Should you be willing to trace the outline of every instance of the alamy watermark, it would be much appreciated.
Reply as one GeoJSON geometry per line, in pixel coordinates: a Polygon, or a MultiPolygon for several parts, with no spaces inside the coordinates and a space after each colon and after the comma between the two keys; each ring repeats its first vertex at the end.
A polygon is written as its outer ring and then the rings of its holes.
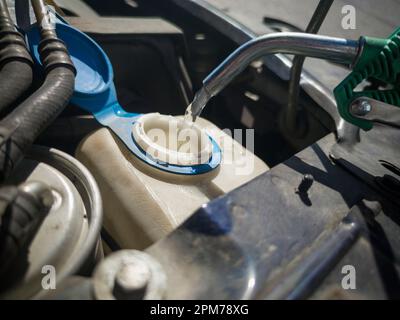
{"type": "Polygon", "coordinates": [[[341,12],[343,16],[342,18],[341,25],[343,29],[348,30],[355,30],[357,27],[357,22],[356,9],[354,6],[350,5],[345,5],[344,7],[343,5],[341,12]]]}
{"type": "Polygon", "coordinates": [[[210,147],[212,150],[211,138],[216,142],[222,151],[222,157],[221,164],[226,165],[233,165],[233,169],[232,174],[239,176],[251,175],[255,169],[256,156],[254,155],[255,139],[255,129],[236,129],[232,130],[228,129],[221,130],[216,128],[207,128],[202,135],[194,125],[188,125],[183,128],[175,121],[170,121],[167,128],[153,128],[145,132],[144,136],[152,142],[144,151],[147,157],[153,158],[166,163],[171,163],[185,166],[184,162],[190,159],[198,164],[203,164],[208,162],[210,158],[210,147]]]}
{"type": "Polygon", "coordinates": [[[344,290],[356,290],[356,268],[352,265],[346,265],[344,266],[343,266],[341,271],[342,275],[344,275],[341,282],[341,285],[344,290]]]}
{"type": "Polygon", "coordinates": [[[43,275],[41,283],[43,291],[44,290],[55,290],[56,288],[57,280],[56,269],[54,266],[50,265],[47,265],[43,266],[41,271],[42,275],[43,275]]]}

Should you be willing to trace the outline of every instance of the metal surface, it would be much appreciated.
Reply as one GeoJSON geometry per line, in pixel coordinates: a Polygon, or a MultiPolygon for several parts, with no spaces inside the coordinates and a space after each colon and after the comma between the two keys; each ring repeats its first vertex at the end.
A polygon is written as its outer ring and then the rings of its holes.
{"type": "Polygon", "coordinates": [[[87,18],[88,19],[97,18],[100,16],[94,10],[81,0],[56,0],[57,5],[63,9],[65,9],[69,11],[78,16],[83,16],[87,18]]]}
{"type": "Polygon", "coordinates": [[[49,265],[54,266],[56,270],[57,282],[86,268],[93,264],[96,253],[102,221],[102,207],[99,190],[96,183],[89,172],[78,161],[62,152],[56,150],[35,146],[26,160],[21,163],[12,179],[8,183],[45,183],[52,191],[54,203],[50,212],[30,246],[28,260],[30,264],[21,270],[20,282],[2,296],[8,299],[21,299],[39,297],[43,294],[42,289],[42,267],[49,265]]]}
{"type": "Polygon", "coordinates": [[[151,271],[147,264],[140,261],[135,261],[135,263],[131,263],[123,265],[117,273],[116,275],[114,287],[113,292],[114,297],[119,300],[142,300],[145,296],[148,286],[151,280],[151,271]]]}
{"type": "Polygon", "coordinates": [[[63,281],[58,284],[56,290],[49,291],[47,295],[40,298],[43,300],[78,300],[80,301],[85,300],[85,301],[94,299],[93,294],[93,283],[91,278],[84,277],[78,276],[72,276],[67,278],[63,281]]]}
{"type": "Polygon", "coordinates": [[[361,236],[365,223],[363,213],[358,206],[354,206],[328,238],[324,240],[320,247],[311,253],[309,257],[300,263],[295,269],[288,272],[286,277],[279,286],[270,292],[267,297],[269,299],[287,299],[291,300],[298,299],[306,299],[319,286],[322,281],[330,272],[335,264],[342,258],[361,236]]]}
{"type": "Polygon", "coordinates": [[[328,37],[316,35],[309,35],[301,33],[278,33],[262,36],[250,41],[243,45],[234,52],[221,64],[204,80],[202,89],[197,93],[191,106],[191,114],[194,120],[198,117],[208,101],[222,90],[253,61],[260,58],[265,55],[271,54],[282,53],[300,55],[340,62],[346,64],[353,64],[358,57],[360,49],[360,45],[359,41],[348,40],[339,38],[328,37]]]}
{"type": "MultiPolygon", "coordinates": [[[[333,135],[328,136],[284,163],[239,189],[206,205],[168,237],[147,250],[161,262],[167,274],[168,286],[166,297],[170,299],[244,299],[274,297],[307,297],[312,294],[318,298],[317,290],[325,290],[324,286],[315,286],[315,283],[323,283],[332,270],[339,270],[339,278],[342,266],[337,264],[346,252],[357,250],[356,257],[346,263],[357,266],[357,272],[364,275],[374,272],[375,278],[359,280],[354,295],[384,298],[400,294],[395,288],[400,273],[395,272],[400,259],[398,235],[400,222],[396,214],[398,209],[389,195],[374,188],[359,177],[355,168],[369,168],[370,175],[379,177],[391,172],[378,162],[379,157],[398,167],[399,150],[396,146],[399,138],[399,130],[378,127],[367,135],[363,132],[359,143],[349,149],[346,144],[337,144],[333,135]],[[351,224],[341,229],[340,225],[352,208],[360,205],[360,199],[381,203],[382,211],[373,223],[378,225],[358,239],[351,224]],[[336,165],[330,160],[331,148],[340,148],[344,160],[353,166],[352,172],[341,165],[336,165]],[[297,191],[307,173],[315,178],[307,193],[307,200],[297,191]],[[387,250],[367,241],[378,231],[384,234],[387,250]],[[385,259],[375,260],[375,256],[388,254],[386,270],[393,270],[389,281],[381,264],[385,259]],[[382,290],[388,286],[391,291],[382,290]],[[365,264],[366,259],[373,262],[365,264]],[[354,153],[356,157],[348,158],[354,153]],[[373,288],[367,286],[368,281],[373,288]]],[[[338,283],[336,292],[345,296],[346,292],[338,283]]]]}
{"type": "Polygon", "coordinates": [[[99,264],[95,271],[93,278],[94,295],[97,300],[114,300],[119,299],[123,300],[136,299],[142,299],[149,300],[160,299],[164,297],[166,282],[165,274],[160,264],[150,255],[141,251],[131,250],[122,250],[108,256],[104,261],[99,264]]]}
{"type": "Polygon", "coordinates": [[[364,98],[359,98],[354,101],[351,106],[350,113],[357,118],[368,120],[372,121],[372,122],[384,124],[399,128],[400,128],[400,108],[371,98],[363,97],[364,98]]]}
{"type": "Polygon", "coordinates": [[[26,183],[25,183],[19,187],[24,192],[28,193],[36,199],[47,208],[51,208],[54,203],[55,200],[51,190],[45,183],[34,181],[26,183]]]}
{"type": "MultiPolygon", "coordinates": [[[[300,90],[301,90],[300,83],[303,66],[305,61],[305,57],[295,56],[293,60],[293,65],[291,71],[291,76],[289,84],[289,99],[287,107],[285,114],[285,121],[286,129],[295,133],[300,128],[300,124],[297,122],[298,118],[300,90]]],[[[333,3],[333,0],[320,0],[318,5],[312,17],[308,26],[307,25],[306,33],[316,34],[319,30],[329,11],[333,3]]]]}
{"type": "Polygon", "coordinates": [[[400,204],[400,198],[396,195],[392,194],[385,189],[382,189],[380,185],[376,183],[376,179],[382,179],[388,175],[398,179],[400,178],[400,171],[396,168],[400,167],[398,142],[400,138],[400,130],[391,126],[381,125],[377,125],[375,129],[369,133],[361,131],[360,138],[360,142],[355,145],[349,146],[339,144],[333,147],[330,156],[335,163],[363,181],[378,192],[394,201],[395,203],[400,204]]]}

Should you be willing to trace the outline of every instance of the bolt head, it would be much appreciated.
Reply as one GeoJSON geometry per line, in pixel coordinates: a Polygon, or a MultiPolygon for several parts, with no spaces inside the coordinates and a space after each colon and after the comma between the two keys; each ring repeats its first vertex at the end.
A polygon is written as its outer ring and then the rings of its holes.
{"type": "Polygon", "coordinates": [[[144,262],[136,261],[135,263],[131,263],[122,265],[120,269],[116,275],[114,289],[114,294],[117,299],[126,300],[132,300],[143,299],[145,295],[147,287],[151,279],[151,272],[148,266],[144,262]]]}
{"type": "Polygon", "coordinates": [[[296,191],[296,193],[302,194],[306,194],[310,189],[314,182],[314,178],[313,175],[309,174],[305,174],[303,177],[301,182],[299,186],[296,191]]]}
{"type": "Polygon", "coordinates": [[[359,100],[355,102],[354,102],[351,107],[351,112],[355,115],[360,116],[364,116],[371,112],[372,111],[372,107],[370,103],[368,101],[364,100],[359,100]]]}

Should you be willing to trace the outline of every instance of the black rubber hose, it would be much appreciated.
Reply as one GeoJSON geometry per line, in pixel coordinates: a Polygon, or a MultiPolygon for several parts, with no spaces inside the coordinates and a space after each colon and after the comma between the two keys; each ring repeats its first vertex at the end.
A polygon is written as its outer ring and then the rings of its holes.
{"type": "Polygon", "coordinates": [[[16,31],[8,10],[7,4],[5,0],[0,0],[0,92],[1,96],[0,103],[0,113],[17,101],[31,86],[33,77],[33,72],[32,70],[33,62],[27,48],[23,37],[20,33],[16,31]]]}
{"type": "Polygon", "coordinates": [[[15,14],[18,27],[25,31],[29,29],[31,25],[30,12],[30,5],[29,0],[15,0],[15,14]]]}
{"type": "MultiPolygon", "coordinates": [[[[0,144],[0,181],[4,181],[10,174],[37,138],[56,118],[64,109],[72,96],[74,89],[76,71],[70,57],[65,45],[57,36],[55,30],[49,29],[44,29],[43,23],[38,23],[41,27],[41,32],[42,40],[39,46],[40,57],[46,72],[46,77],[42,87],[3,120],[0,123],[0,136],[2,140],[0,144]]],[[[32,1],[33,5],[41,6],[42,15],[37,15],[38,22],[45,18],[46,10],[43,1],[32,1]]]]}
{"type": "MultiPolygon", "coordinates": [[[[301,128],[301,122],[298,117],[301,110],[299,106],[300,87],[300,83],[303,66],[305,61],[305,57],[299,56],[294,56],[291,72],[291,78],[289,84],[289,98],[287,107],[284,114],[286,130],[295,134],[304,134],[305,128],[301,128]]],[[[333,0],[320,0],[317,8],[314,13],[306,30],[306,33],[317,34],[333,3],[333,0]]]]}
{"type": "Polygon", "coordinates": [[[5,289],[10,282],[11,284],[19,272],[15,272],[18,268],[20,263],[27,264],[28,248],[48,213],[53,203],[53,196],[51,190],[44,184],[37,182],[30,182],[18,188],[11,186],[4,187],[0,189],[0,273],[0,291],[5,289]]]}
{"type": "Polygon", "coordinates": [[[0,75],[0,91],[1,95],[0,104],[0,114],[3,114],[6,109],[16,103],[19,98],[23,96],[24,93],[28,91],[32,83],[32,66],[26,63],[19,61],[12,61],[7,63],[1,68],[0,75]]]}

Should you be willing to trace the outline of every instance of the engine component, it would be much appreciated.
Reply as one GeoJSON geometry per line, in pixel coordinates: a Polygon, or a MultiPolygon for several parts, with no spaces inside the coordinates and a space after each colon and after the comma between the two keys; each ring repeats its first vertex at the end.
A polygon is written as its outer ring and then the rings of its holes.
{"type": "Polygon", "coordinates": [[[26,255],[26,251],[52,205],[54,200],[51,190],[44,184],[40,182],[30,182],[24,184],[19,188],[11,186],[0,189],[1,218],[0,223],[0,281],[1,285],[0,290],[4,290],[5,287],[14,280],[10,275],[13,274],[11,268],[18,268],[18,258],[22,253],[26,255]]]}
{"type": "Polygon", "coordinates": [[[56,283],[61,283],[66,277],[79,273],[85,273],[91,270],[97,257],[102,254],[99,242],[102,219],[102,205],[99,191],[96,183],[85,167],[72,157],[58,150],[35,146],[17,168],[16,173],[6,182],[13,185],[23,183],[24,190],[39,183],[45,183],[51,191],[54,202],[50,211],[17,265],[7,276],[15,281],[9,285],[8,289],[0,294],[0,298],[13,299],[22,299],[38,297],[45,293],[42,286],[42,280],[46,275],[43,270],[53,269],[56,283]]]}
{"type": "Polygon", "coordinates": [[[150,255],[141,251],[129,250],[122,250],[107,257],[104,261],[99,264],[94,273],[93,279],[94,295],[97,300],[149,300],[162,299],[166,288],[166,277],[160,264],[150,255]]]}
{"type": "Polygon", "coordinates": [[[400,128],[400,108],[394,108],[393,105],[386,103],[374,99],[363,97],[354,100],[350,108],[350,112],[353,117],[357,119],[369,121],[373,123],[379,123],[395,127],[400,128]]]}
{"type": "Polygon", "coordinates": [[[62,112],[69,101],[73,93],[75,73],[75,69],[64,43],[58,39],[56,34],[52,27],[42,22],[48,20],[47,16],[48,12],[42,0],[31,0],[39,23],[42,39],[39,50],[46,74],[46,79],[41,88],[4,119],[0,123],[0,130],[3,134],[3,139],[0,151],[0,180],[4,181],[11,173],[21,160],[26,152],[44,129],[51,124],[58,115],[62,112]]]}
{"type": "Polygon", "coordinates": [[[2,112],[18,100],[30,87],[32,83],[33,73],[32,69],[33,61],[28,51],[23,37],[16,29],[12,20],[5,0],[1,0],[0,3],[0,85],[0,91],[2,94],[0,101],[0,112],[2,112]]]}
{"type": "Polygon", "coordinates": [[[105,228],[111,236],[122,248],[139,249],[145,248],[172,231],[185,220],[198,208],[208,201],[226,193],[242,185],[268,170],[267,166],[250,151],[246,149],[225,132],[206,120],[200,118],[196,124],[198,130],[205,131],[218,143],[224,158],[220,165],[207,173],[190,175],[174,174],[160,170],[141,160],[135,155],[116,137],[108,129],[102,129],[88,136],[77,149],[76,155],[79,160],[86,165],[93,174],[98,182],[104,198],[105,214],[105,228]]]}

